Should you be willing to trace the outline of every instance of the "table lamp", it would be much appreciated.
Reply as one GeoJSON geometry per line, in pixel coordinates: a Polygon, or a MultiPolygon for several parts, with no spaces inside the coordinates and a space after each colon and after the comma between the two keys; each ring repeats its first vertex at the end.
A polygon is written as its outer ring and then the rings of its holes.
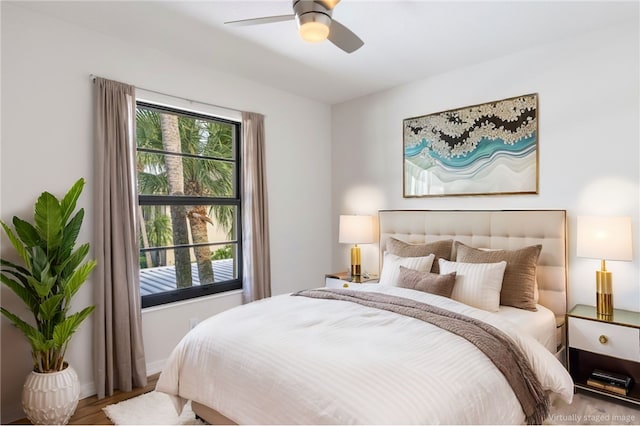
{"type": "Polygon", "coordinates": [[[612,273],[606,270],[606,260],[623,261],[632,261],[631,217],[591,216],[578,216],[577,221],[577,257],[601,259],[601,269],[596,271],[596,299],[597,315],[609,318],[613,313],[612,282],[612,273]]]}
{"type": "Polygon", "coordinates": [[[341,215],[339,225],[339,243],[344,243],[355,244],[351,249],[351,265],[350,274],[352,282],[361,283],[361,254],[359,244],[374,243],[373,222],[373,217],[361,215],[341,215]]]}

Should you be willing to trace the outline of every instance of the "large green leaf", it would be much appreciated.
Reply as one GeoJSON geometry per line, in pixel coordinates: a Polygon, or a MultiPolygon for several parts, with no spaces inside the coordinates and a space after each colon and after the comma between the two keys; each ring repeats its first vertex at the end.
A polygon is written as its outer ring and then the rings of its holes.
{"type": "Polygon", "coordinates": [[[69,257],[75,245],[83,221],[84,213],[84,209],[80,209],[76,214],[64,227],[62,241],[58,255],[61,262],[69,257]]]}
{"type": "Polygon", "coordinates": [[[34,293],[31,288],[25,286],[17,281],[10,278],[4,273],[0,275],[0,279],[2,283],[6,285],[32,310],[38,302],[34,293]]]}
{"type": "Polygon", "coordinates": [[[56,325],[53,334],[53,339],[57,347],[63,347],[70,339],[84,319],[88,317],[92,313],[96,306],[90,306],[67,317],[63,322],[56,325]]]}
{"type": "Polygon", "coordinates": [[[61,211],[62,223],[64,225],[75,209],[77,201],[83,189],[85,182],[83,178],[78,179],[63,198],[60,203],[61,207],[61,211]]]}
{"type": "Polygon", "coordinates": [[[35,349],[35,345],[45,340],[43,335],[36,328],[24,321],[16,315],[10,312],[4,308],[0,307],[0,312],[12,322],[17,328],[21,330],[30,342],[33,348],[35,349]]]}
{"type": "Polygon", "coordinates": [[[35,204],[35,210],[34,219],[36,228],[41,238],[45,242],[48,254],[56,252],[61,243],[64,224],[62,220],[62,209],[57,198],[48,192],[43,192],[35,204]]]}
{"type": "Polygon", "coordinates": [[[16,232],[22,241],[27,247],[31,247],[39,245],[41,241],[40,237],[36,229],[30,223],[25,221],[21,219],[14,215],[13,220],[13,224],[16,232]]]}
{"type": "Polygon", "coordinates": [[[62,278],[68,277],[80,264],[89,252],[89,244],[87,243],[81,246],[75,251],[69,255],[61,265],[59,265],[59,273],[62,278]]]}
{"type": "Polygon", "coordinates": [[[49,271],[48,265],[42,272],[39,280],[34,277],[27,277],[30,285],[34,288],[37,294],[41,298],[48,297],[54,287],[56,283],[56,277],[51,275],[49,271]]]}
{"type": "Polygon", "coordinates": [[[1,268],[0,270],[3,272],[9,273],[13,275],[17,278],[24,284],[26,283],[26,276],[31,274],[27,269],[19,265],[13,263],[4,259],[0,259],[0,264],[1,268]]]}
{"type": "MultiPolygon", "coordinates": [[[[31,295],[29,302],[25,301],[34,314],[38,313],[39,298],[36,291],[30,283],[29,278],[33,276],[29,271],[19,266],[5,260],[1,260],[3,268],[1,270],[6,279],[11,280],[8,275],[8,274],[12,275],[19,280],[19,284],[31,295]]],[[[10,286],[11,284],[4,283],[10,286]]]]}
{"type": "Polygon", "coordinates": [[[22,242],[18,239],[9,226],[4,223],[5,222],[0,221],[0,223],[13,246],[25,263],[26,267],[30,269],[31,263],[30,258],[26,248],[22,242]]]}
{"type": "Polygon", "coordinates": [[[68,279],[63,284],[65,295],[69,301],[76,293],[84,282],[85,282],[89,275],[96,265],[96,260],[91,260],[82,265],[76,269],[68,279]]]}
{"type": "Polygon", "coordinates": [[[47,299],[41,303],[39,308],[40,314],[40,320],[47,321],[51,321],[59,311],[61,308],[62,303],[65,297],[64,294],[56,294],[47,299]]]}
{"type": "Polygon", "coordinates": [[[50,268],[49,258],[47,254],[43,248],[38,246],[31,249],[31,255],[32,261],[31,274],[35,279],[40,280],[41,275],[43,270],[50,268]]]}

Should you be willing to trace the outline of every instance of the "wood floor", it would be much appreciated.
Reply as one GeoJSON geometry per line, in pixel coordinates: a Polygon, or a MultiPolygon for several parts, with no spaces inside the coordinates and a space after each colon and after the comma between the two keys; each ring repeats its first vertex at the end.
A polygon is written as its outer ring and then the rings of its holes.
{"type": "MultiPolygon", "coordinates": [[[[612,424],[631,425],[640,424],[640,410],[616,404],[610,401],[576,393],[572,406],[560,401],[553,405],[551,417],[545,421],[545,425],[561,424],[565,425],[582,424],[612,424]],[[588,421],[593,418],[598,421],[588,421]]],[[[117,391],[113,396],[99,400],[94,396],[86,398],[80,401],[77,409],[69,424],[74,425],[109,425],[113,424],[102,410],[106,406],[126,400],[154,390],[159,377],[159,373],[149,377],[147,386],[128,392],[117,391]]],[[[28,420],[24,418],[10,424],[30,424],[28,420]]]]}
{"type": "MultiPolygon", "coordinates": [[[[112,396],[99,400],[94,396],[80,400],[76,410],[69,423],[71,425],[111,425],[113,424],[101,409],[107,406],[120,402],[154,390],[159,374],[159,373],[149,377],[147,386],[127,392],[116,391],[112,396]]],[[[29,420],[25,418],[12,423],[13,424],[30,424],[29,420]]]]}

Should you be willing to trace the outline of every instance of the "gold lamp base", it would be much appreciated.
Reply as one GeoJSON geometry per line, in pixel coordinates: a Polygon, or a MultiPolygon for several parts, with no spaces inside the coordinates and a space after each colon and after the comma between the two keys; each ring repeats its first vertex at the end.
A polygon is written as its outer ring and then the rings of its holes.
{"type": "Polygon", "coordinates": [[[613,314],[612,282],[612,273],[605,270],[605,263],[603,259],[602,264],[602,269],[596,272],[596,301],[597,315],[607,318],[611,317],[613,314]]]}
{"type": "Polygon", "coordinates": [[[361,283],[361,255],[360,248],[357,244],[351,248],[351,281],[357,283],[361,283]]]}

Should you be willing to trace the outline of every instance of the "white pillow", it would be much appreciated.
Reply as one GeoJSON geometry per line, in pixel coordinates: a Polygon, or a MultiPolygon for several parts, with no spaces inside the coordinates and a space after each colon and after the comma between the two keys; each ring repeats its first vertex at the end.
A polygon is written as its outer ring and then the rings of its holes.
{"type": "Polygon", "coordinates": [[[379,281],[380,285],[393,286],[398,286],[398,282],[400,274],[400,266],[419,271],[427,272],[431,270],[435,255],[431,254],[423,257],[402,257],[386,252],[384,252],[383,266],[379,281]]]}
{"type": "Polygon", "coordinates": [[[500,301],[500,294],[504,273],[507,263],[505,260],[497,263],[468,263],[448,261],[444,259],[439,259],[440,274],[447,274],[452,272],[456,272],[456,280],[451,297],[453,299],[477,308],[492,312],[498,312],[500,301]]]}

